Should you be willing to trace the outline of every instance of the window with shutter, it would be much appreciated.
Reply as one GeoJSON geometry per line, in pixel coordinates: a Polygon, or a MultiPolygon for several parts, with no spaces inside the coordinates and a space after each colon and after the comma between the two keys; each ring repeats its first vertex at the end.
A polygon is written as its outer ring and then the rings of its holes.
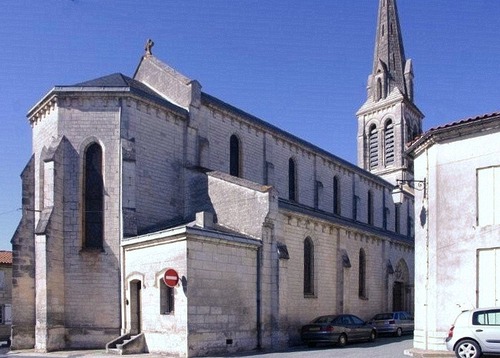
{"type": "Polygon", "coordinates": [[[372,169],[376,168],[378,165],[378,134],[377,129],[375,125],[370,126],[369,135],[369,168],[372,169]]]}

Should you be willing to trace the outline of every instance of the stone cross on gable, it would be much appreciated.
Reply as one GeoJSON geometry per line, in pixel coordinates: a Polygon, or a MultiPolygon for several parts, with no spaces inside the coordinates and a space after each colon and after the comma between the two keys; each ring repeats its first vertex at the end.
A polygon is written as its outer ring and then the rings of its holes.
{"type": "Polygon", "coordinates": [[[151,56],[152,54],[152,47],[154,46],[154,42],[150,39],[148,39],[146,44],[145,47],[145,51],[147,56],[151,56]]]}

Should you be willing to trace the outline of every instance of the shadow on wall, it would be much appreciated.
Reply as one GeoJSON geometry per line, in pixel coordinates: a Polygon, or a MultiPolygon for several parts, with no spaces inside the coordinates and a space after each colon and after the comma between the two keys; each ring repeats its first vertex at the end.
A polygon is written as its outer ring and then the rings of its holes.
{"type": "Polygon", "coordinates": [[[427,211],[425,207],[423,206],[422,206],[419,217],[420,217],[420,223],[422,227],[424,227],[426,223],[427,215],[427,211]]]}

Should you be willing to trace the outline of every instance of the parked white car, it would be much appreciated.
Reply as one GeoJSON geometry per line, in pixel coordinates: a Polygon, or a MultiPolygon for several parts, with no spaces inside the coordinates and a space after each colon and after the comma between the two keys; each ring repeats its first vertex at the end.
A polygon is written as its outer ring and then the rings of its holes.
{"type": "Polygon", "coordinates": [[[500,307],[482,308],[464,311],[460,313],[451,327],[446,342],[447,349],[455,352],[456,358],[477,358],[481,357],[483,353],[500,353],[500,307]]]}

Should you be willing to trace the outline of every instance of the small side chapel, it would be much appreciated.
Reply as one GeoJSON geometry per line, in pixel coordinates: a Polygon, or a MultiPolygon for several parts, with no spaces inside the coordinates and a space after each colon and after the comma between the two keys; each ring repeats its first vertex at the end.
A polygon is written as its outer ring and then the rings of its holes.
{"type": "Polygon", "coordinates": [[[359,130],[358,134],[359,166],[352,164],[219,99],[204,92],[199,81],[186,77],[153,55],[153,42],[149,42],[132,78],[118,73],[72,85],[53,87],[28,113],[33,135],[33,153],[22,174],[23,216],[12,241],[14,256],[12,350],[34,348],[39,351],[105,347],[119,353],[154,352],[186,357],[285,347],[300,344],[299,327],[318,315],[333,313],[353,313],[367,320],[378,311],[413,310],[414,252],[413,195],[406,195],[403,203],[394,203],[391,194],[398,178],[411,177],[412,165],[402,154],[406,143],[421,131],[422,115],[413,103],[411,62],[405,61],[395,0],[380,0],[374,68],[366,102],[358,113],[359,130]]]}

